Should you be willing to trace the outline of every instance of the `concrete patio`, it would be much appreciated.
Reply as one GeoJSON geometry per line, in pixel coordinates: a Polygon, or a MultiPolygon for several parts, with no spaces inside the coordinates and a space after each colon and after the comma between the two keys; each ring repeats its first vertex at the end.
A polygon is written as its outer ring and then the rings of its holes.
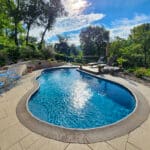
{"type": "MultiPolygon", "coordinates": [[[[150,150],[150,141],[149,143],[150,135],[150,117],[138,128],[131,132],[121,137],[108,141],[90,144],[79,144],[65,143],[46,138],[31,131],[23,126],[19,121],[16,115],[16,107],[21,98],[33,87],[33,83],[31,82],[36,75],[37,75],[38,71],[36,71],[23,77],[14,88],[1,95],[0,96],[0,150],[150,150]]],[[[125,84],[123,83],[128,84],[132,86],[141,92],[147,99],[150,105],[150,87],[147,87],[141,84],[134,82],[130,80],[126,80],[118,77],[114,77],[109,75],[103,75],[104,79],[106,77],[113,80],[117,80],[120,83],[125,84]]]]}

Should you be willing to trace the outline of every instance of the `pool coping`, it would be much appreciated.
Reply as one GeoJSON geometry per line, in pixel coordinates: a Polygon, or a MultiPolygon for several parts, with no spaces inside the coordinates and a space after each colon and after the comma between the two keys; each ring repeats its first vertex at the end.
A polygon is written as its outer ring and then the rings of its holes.
{"type": "MultiPolygon", "coordinates": [[[[24,126],[28,128],[32,131],[41,135],[48,138],[53,139],[64,142],[75,143],[86,144],[99,142],[113,139],[114,138],[127,134],[132,131],[138,127],[148,118],[149,114],[149,105],[147,101],[143,95],[138,91],[134,88],[129,86],[128,84],[124,85],[115,81],[98,76],[100,75],[96,75],[80,70],[78,71],[84,72],[93,76],[97,78],[100,78],[120,85],[129,90],[134,96],[136,100],[136,106],[133,112],[129,115],[121,120],[110,125],[92,129],[69,129],[50,124],[40,120],[31,114],[29,110],[28,109],[27,104],[32,95],[39,89],[39,85],[36,79],[40,76],[43,71],[48,69],[45,69],[43,70],[42,70],[32,79],[33,87],[31,90],[26,93],[20,101],[17,106],[16,113],[19,120],[24,126]]],[[[49,69],[70,68],[78,68],[76,67],[51,67],[53,68],[49,68],[49,69]]]]}

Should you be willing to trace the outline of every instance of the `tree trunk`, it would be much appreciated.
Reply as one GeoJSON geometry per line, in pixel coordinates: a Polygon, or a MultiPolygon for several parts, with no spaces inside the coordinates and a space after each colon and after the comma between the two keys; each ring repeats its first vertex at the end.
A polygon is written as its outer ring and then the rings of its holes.
{"type": "Polygon", "coordinates": [[[28,25],[27,30],[26,41],[26,45],[28,45],[29,39],[29,33],[31,25],[28,25]]]}
{"type": "Polygon", "coordinates": [[[42,48],[42,46],[44,39],[46,33],[48,29],[48,27],[46,27],[42,35],[40,44],[39,48],[42,48]]]}
{"type": "Polygon", "coordinates": [[[109,50],[109,43],[107,43],[106,48],[105,54],[106,64],[108,62],[109,50]]]}
{"type": "Polygon", "coordinates": [[[15,37],[15,42],[16,46],[19,46],[18,37],[18,24],[19,23],[15,22],[15,31],[14,35],[15,33],[14,37],[15,35],[14,39],[15,37]]]}
{"type": "Polygon", "coordinates": [[[145,46],[144,47],[144,64],[146,68],[147,66],[147,52],[145,46]]]}

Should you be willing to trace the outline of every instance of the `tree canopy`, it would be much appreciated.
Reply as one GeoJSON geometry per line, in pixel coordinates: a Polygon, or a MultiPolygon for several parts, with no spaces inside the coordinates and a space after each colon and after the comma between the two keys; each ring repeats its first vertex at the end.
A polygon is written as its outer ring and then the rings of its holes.
{"type": "Polygon", "coordinates": [[[106,54],[106,48],[109,41],[109,31],[107,31],[104,27],[94,26],[90,26],[82,30],[80,34],[80,38],[81,46],[83,50],[83,55],[86,56],[105,56],[106,54]]]}
{"type": "Polygon", "coordinates": [[[115,40],[111,41],[110,42],[109,33],[104,27],[100,26],[90,26],[82,29],[79,36],[81,45],[77,46],[73,44],[70,44],[68,38],[58,34],[58,42],[54,45],[45,45],[47,44],[44,39],[47,31],[52,29],[57,18],[63,16],[67,14],[60,0],[9,0],[0,0],[0,66],[2,65],[14,63],[21,59],[22,60],[37,59],[48,59],[51,57],[55,57],[62,60],[76,60],[81,63],[83,57],[88,57],[93,56],[95,62],[100,56],[108,56],[109,51],[109,57],[116,56],[116,64],[122,65],[127,68],[144,67],[150,67],[150,23],[143,24],[133,28],[130,34],[127,39],[116,37],[115,40]],[[36,26],[44,27],[40,37],[36,38],[30,36],[30,30],[36,26]]]}
{"type": "Polygon", "coordinates": [[[43,57],[42,50],[44,46],[44,39],[46,31],[51,29],[57,17],[61,17],[62,15],[66,15],[66,13],[63,6],[61,2],[61,0],[47,0],[49,1],[41,0],[0,0],[0,66],[2,63],[2,66],[5,62],[12,63],[17,60],[20,59],[25,59],[30,57],[27,56],[31,55],[30,58],[36,57],[43,57]],[[37,41],[37,39],[30,36],[30,30],[35,26],[39,26],[44,27],[44,30],[42,34],[41,41],[39,44],[37,41]]]}
{"type": "Polygon", "coordinates": [[[118,57],[118,59],[121,57],[125,59],[126,61],[124,64],[125,67],[146,67],[150,65],[150,24],[145,24],[135,27],[131,30],[131,34],[129,35],[128,39],[122,39],[117,37],[115,40],[110,43],[109,48],[110,56],[114,56],[114,55],[118,57]]]}

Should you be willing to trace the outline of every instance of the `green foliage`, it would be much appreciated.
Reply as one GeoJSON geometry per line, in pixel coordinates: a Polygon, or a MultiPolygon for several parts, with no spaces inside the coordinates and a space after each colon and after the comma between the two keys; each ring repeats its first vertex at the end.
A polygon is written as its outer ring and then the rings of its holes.
{"type": "Polygon", "coordinates": [[[49,61],[47,62],[51,62],[50,63],[55,61],[55,58],[51,58],[47,60],[49,61]]]}
{"type": "Polygon", "coordinates": [[[10,49],[9,47],[7,51],[8,55],[8,59],[12,61],[12,63],[16,63],[20,56],[19,48],[17,47],[11,47],[10,49]]]}
{"type": "Polygon", "coordinates": [[[83,55],[86,56],[98,56],[98,57],[102,56],[106,56],[106,48],[109,41],[109,31],[107,31],[104,27],[94,26],[90,26],[86,28],[81,31],[80,36],[81,47],[83,51],[83,55]]]}
{"type": "Polygon", "coordinates": [[[37,58],[41,58],[42,56],[41,57],[42,53],[37,49],[37,46],[33,44],[29,44],[28,46],[22,47],[20,49],[20,58],[24,60],[27,60],[37,58]]]}
{"type": "Polygon", "coordinates": [[[133,42],[137,44],[140,43],[141,45],[141,49],[144,56],[144,63],[145,67],[147,67],[149,62],[147,61],[150,61],[150,56],[149,58],[150,52],[150,41],[149,43],[150,39],[150,23],[146,23],[148,24],[144,24],[136,27],[131,30],[131,33],[130,38],[133,42]]]}
{"type": "Polygon", "coordinates": [[[44,7],[42,7],[43,11],[42,15],[39,19],[40,21],[39,25],[40,23],[44,28],[44,30],[41,37],[40,48],[42,48],[42,46],[46,32],[52,28],[54,23],[55,23],[57,17],[59,17],[65,15],[64,7],[61,2],[61,0],[52,0],[48,1],[44,1],[44,7]]]}
{"type": "Polygon", "coordinates": [[[136,67],[146,67],[150,66],[150,29],[150,24],[144,24],[139,26],[138,26],[134,28],[131,30],[131,34],[128,39],[122,39],[117,37],[114,41],[110,43],[109,48],[110,56],[117,56],[117,58],[123,57],[122,58],[128,61],[124,62],[124,66],[127,68],[136,67]]]}
{"type": "Polygon", "coordinates": [[[83,63],[82,57],[79,56],[75,58],[75,62],[79,63],[83,63]]]}
{"type": "Polygon", "coordinates": [[[7,52],[4,48],[4,50],[1,50],[0,53],[0,66],[4,66],[6,64],[7,58],[7,52]]]}
{"type": "Polygon", "coordinates": [[[57,36],[59,40],[59,43],[56,43],[54,47],[55,47],[56,52],[62,54],[69,56],[70,56],[70,48],[68,42],[67,44],[68,38],[60,35],[57,36]]]}
{"type": "Polygon", "coordinates": [[[121,57],[117,59],[118,64],[122,67],[123,67],[123,64],[128,61],[122,57],[121,57]]]}
{"type": "Polygon", "coordinates": [[[64,54],[60,54],[59,53],[55,54],[55,59],[58,60],[69,62],[74,62],[75,60],[76,59],[72,56],[68,56],[64,54]]]}
{"type": "Polygon", "coordinates": [[[56,43],[54,47],[55,50],[57,54],[55,56],[56,60],[61,60],[69,62],[76,62],[81,63],[82,61],[82,51],[73,44],[71,45],[68,44],[68,37],[63,36],[59,35],[58,34],[59,43],[56,43]]]}
{"type": "Polygon", "coordinates": [[[144,68],[139,68],[135,70],[134,73],[137,77],[141,78],[143,76],[147,74],[147,70],[144,68]]]}
{"type": "Polygon", "coordinates": [[[73,43],[70,47],[70,55],[77,56],[81,53],[80,52],[74,44],[73,43]]]}
{"type": "MultiPolygon", "coordinates": [[[[37,43],[37,39],[33,37],[30,37],[29,34],[30,30],[33,25],[37,25],[41,26],[46,27],[46,31],[47,30],[51,29],[52,26],[56,18],[56,17],[60,16],[60,12],[64,11],[63,7],[60,0],[44,1],[46,0],[27,0],[29,1],[21,0],[16,0],[18,1],[10,0],[0,0],[0,66],[17,62],[19,60],[26,60],[38,58],[41,59],[47,59],[53,57],[55,53],[53,48],[48,46],[48,47],[44,45],[44,42],[42,42],[44,48],[43,49],[39,49],[39,44],[37,43]]],[[[44,35],[42,36],[43,40],[44,40],[44,35]]]]}
{"type": "Polygon", "coordinates": [[[41,50],[43,55],[44,59],[53,58],[55,57],[55,51],[53,47],[52,46],[48,46],[46,47],[41,50]]]}
{"type": "MultiPolygon", "coordinates": [[[[101,56],[105,56],[107,47],[109,43],[109,50],[110,57],[114,56],[118,57],[116,63],[126,68],[149,67],[150,65],[150,23],[144,24],[136,27],[131,30],[131,33],[128,39],[122,39],[118,37],[110,43],[109,42],[109,32],[103,27],[95,27],[91,26],[86,28],[82,30],[80,36],[81,46],[82,52],[74,44],[70,45],[68,42],[68,38],[58,35],[59,42],[54,46],[45,46],[44,39],[46,32],[52,28],[57,17],[66,14],[63,6],[60,0],[53,0],[49,1],[41,0],[27,0],[29,1],[21,0],[16,1],[12,0],[0,0],[0,66],[16,62],[21,59],[23,60],[36,59],[55,59],[64,61],[68,61],[82,63],[85,56],[91,56],[97,58],[101,56]],[[38,43],[36,38],[29,36],[30,28],[35,25],[41,26],[45,28],[43,31],[40,44],[38,43]]],[[[145,71],[141,70],[136,70],[136,74],[145,71]]],[[[148,74],[146,68],[146,74],[150,75],[148,74]]]]}

